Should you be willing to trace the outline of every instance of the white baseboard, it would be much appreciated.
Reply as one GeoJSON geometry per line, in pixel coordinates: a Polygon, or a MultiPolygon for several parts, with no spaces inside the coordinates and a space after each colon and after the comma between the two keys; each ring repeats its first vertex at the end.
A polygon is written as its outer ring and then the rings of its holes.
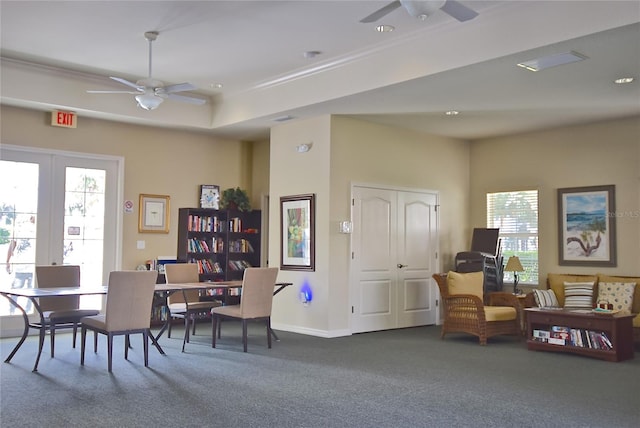
{"type": "Polygon", "coordinates": [[[348,336],[352,335],[349,330],[334,330],[330,331],[324,330],[313,329],[285,324],[276,323],[272,323],[272,327],[274,330],[278,330],[291,332],[301,334],[325,338],[332,338],[348,336]]]}

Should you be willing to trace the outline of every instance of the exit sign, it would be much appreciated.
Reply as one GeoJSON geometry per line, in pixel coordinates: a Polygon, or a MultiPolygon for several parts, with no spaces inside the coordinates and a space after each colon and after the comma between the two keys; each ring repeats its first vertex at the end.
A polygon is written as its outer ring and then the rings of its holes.
{"type": "Polygon", "coordinates": [[[75,112],[62,111],[54,110],[51,115],[51,125],[54,126],[64,127],[71,128],[77,128],[77,116],[75,112]]]}

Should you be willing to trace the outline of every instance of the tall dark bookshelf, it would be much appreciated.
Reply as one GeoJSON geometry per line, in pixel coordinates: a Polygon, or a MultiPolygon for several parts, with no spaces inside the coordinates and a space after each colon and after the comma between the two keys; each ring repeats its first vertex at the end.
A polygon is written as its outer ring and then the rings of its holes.
{"type": "Polygon", "coordinates": [[[201,281],[220,281],[241,280],[245,267],[260,267],[261,230],[261,211],[257,210],[247,212],[194,208],[179,208],[177,255],[178,262],[198,264],[201,281]]]}

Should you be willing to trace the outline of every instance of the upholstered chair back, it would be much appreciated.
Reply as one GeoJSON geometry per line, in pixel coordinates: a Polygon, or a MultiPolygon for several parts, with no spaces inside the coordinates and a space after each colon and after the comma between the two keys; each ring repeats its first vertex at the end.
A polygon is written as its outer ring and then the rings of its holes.
{"type": "Polygon", "coordinates": [[[105,322],[107,331],[116,331],[142,329],[150,327],[152,303],[157,275],[157,271],[115,271],[110,273],[106,304],[105,322]]]}
{"type": "MultiPolygon", "coordinates": [[[[195,283],[199,282],[199,278],[198,265],[194,263],[179,263],[175,264],[169,264],[165,265],[165,274],[166,282],[170,284],[183,283],[195,283]]],[[[184,303],[186,298],[188,302],[197,302],[199,299],[199,290],[185,290],[182,292],[176,292],[171,294],[168,298],[168,304],[184,303]]]]}
{"type": "Polygon", "coordinates": [[[274,286],[277,278],[278,268],[248,268],[244,271],[242,292],[240,301],[241,313],[241,318],[252,318],[269,317],[271,314],[274,286]]]}
{"type": "MultiPolygon", "coordinates": [[[[52,265],[50,266],[35,266],[36,279],[38,288],[80,287],[80,266],[74,265],[52,265]]],[[[66,296],[64,297],[43,297],[39,298],[39,304],[43,312],[52,311],[71,310],[79,308],[79,296],[66,296]]]]}

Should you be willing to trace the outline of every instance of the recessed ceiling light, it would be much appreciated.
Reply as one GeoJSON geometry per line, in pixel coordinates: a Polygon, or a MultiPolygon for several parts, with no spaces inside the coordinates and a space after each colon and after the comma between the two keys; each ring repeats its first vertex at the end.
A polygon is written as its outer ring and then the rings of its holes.
{"type": "Polygon", "coordinates": [[[383,33],[386,32],[391,32],[395,30],[395,27],[390,25],[388,25],[382,24],[384,25],[379,25],[376,27],[376,31],[383,33]]]}
{"type": "Polygon", "coordinates": [[[459,114],[460,112],[456,110],[450,110],[445,112],[445,115],[450,116],[454,116],[459,114]]]}
{"type": "Polygon", "coordinates": [[[303,53],[303,56],[308,59],[312,59],[321,54],[321,52],[319,51],[307,51],[303,53]]]}
{"type": "Polygon", "coordinates": [[[211,82],[210,87],[214,89],[219,89],[223,88],[223,84],[221,83],[212,83],[211,82]]]}
{"type": "Polygon", "coordinates": [[[272,119],[273,121],[278,122],[282,122],[294,119],[294,116],[288,115],[284,115],[286,116],[275,117],[277,118],[272,119]]]}
{"type": "Polygon", "coordinates": [[[613,83],[620,84],[630,83],[634,81],[634,78],[632,77],[622,77],[624,78],[619,78],[613,81],[615,82],[613,83]]]}
{"type": "Polygon", "coordinates": [[[540,71],[548,68],[580,61],[587,59],[587,57],[572,51],[570,52],[560,53],[527,61],[519,63],[516,65],[531,71],[540,71]]]}

